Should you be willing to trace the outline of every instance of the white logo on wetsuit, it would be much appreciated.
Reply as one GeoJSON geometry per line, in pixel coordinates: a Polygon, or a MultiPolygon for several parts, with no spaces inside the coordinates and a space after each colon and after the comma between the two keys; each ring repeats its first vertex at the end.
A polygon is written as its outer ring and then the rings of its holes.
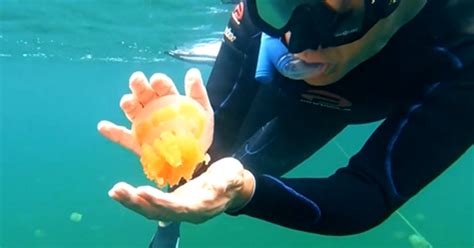
{"type": "Polygon", "coordinates": [[[232,31],[230,27],[226,27],[224,33],[224,35],[229,41],[234,42],[237,38],[232,31]]]}
{"type": "Polygon", "coordinates": [[[319,106],[329,108],[340,110],[349,111],[351,110],[352,103],[350,101],[343,97],[327,91],[319,90],[307,90],[306,92],[302,93],[300,101],[302,102],[319,106]]]}

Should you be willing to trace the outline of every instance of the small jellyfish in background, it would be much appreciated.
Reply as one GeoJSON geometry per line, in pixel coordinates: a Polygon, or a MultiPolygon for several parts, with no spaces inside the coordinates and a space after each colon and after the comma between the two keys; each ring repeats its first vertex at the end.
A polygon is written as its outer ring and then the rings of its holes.
{"type": "Polygon", "coordinates": [[[420,235],[416,234],[413,234],[408,237],[409,242],[413,248],[433,248],[433,247],[425,238],[420,235]]]}
{"type": "Polygon", "coordinates": [[[396,231],[393,233],[393,237],[398,240],[401,240],[406,238],[407,237],[407,233],[403,231],[398,230],[400,231],[396,231]]]}
{"type": "Polygon", "coordinates": [[[38,228],[34,230],[33,235],[36,238],[42,238],[46,236],[46,234],[45,230],[41,229],[42,228],[38,228]]]}
{"type": "Polygon", "coordinates": [[[81,214],[77,212],[73,212],[72,214],[71,212],[70,219],[73,222],[80,222],[82,219],[82,214],[81,214]]]}
{"type": "Polygon", "coordinates": [[[418,213],[415,215],[415,219],[418,221],[424,221],[426,220],[426,216],[422,213],[418,213]]]}

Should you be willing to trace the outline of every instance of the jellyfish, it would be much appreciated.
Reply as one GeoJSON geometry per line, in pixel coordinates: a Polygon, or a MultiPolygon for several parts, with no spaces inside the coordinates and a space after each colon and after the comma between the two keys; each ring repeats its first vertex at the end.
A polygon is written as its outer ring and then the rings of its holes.
{"type": "Polygon", "coordinates": [[[70,214],[70,220],[73,222],[81,222],[82,218],[82,214],[81,214],[77,212],[74,212],[70,214]]]}
{"type": "Polygon", "coordinates": [[[44,229],[38,228],[34,230],[33,234],[35,238],[42,238],[46,236],[46,233],[44,229]]]}
{"type": "Polygon", "coordinates": [[[416,248],[433,248],[433,246],[422,236],[418,234],[411,234],[408,238],[408,240],[411,245],[411,247],[416,248]]]}
{"type": "Polygon", "coordinates": [[[157,187],[172,186],[176,185],[182,180],[190,180],[194,171],[198,165],[206,160],[206,148],[203,140],[205,136],[206,122],[206,116],[203,108],[198,103],[191,99],[183,96],[167,96],[156,99],[146,106],[144,110],[135,119],[132,125],[132,133],[139,144],[141,148],[141,156],[140,160],[144,173],[148,179],[156,183],[157,187]]]}

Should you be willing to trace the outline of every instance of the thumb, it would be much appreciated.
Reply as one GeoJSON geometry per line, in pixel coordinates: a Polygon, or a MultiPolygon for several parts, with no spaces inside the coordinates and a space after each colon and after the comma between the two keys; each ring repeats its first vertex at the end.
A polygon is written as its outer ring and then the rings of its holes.
{"type": "Polygon", "coordinates": [[[97,128],[99,132],[105,137],[114,142],[119,144],[132,151],[137,155],[140,156],[140,148],[138,144],[135,140],[132,135],[131,130],[130,130],[123,126],[119,126],[111,122],[102,120],[98,123],[97,128]]]}
{"type": "Polygon", "coordinates": [[[209,99],[205,86],[204,86],[201,74],[199,70],[195,68],[191,68],[193,69],[188,70],[185,76],[185,92],[186,96],[190,97],[196,101],[204,108],[206,112],[212,114],[213,112],[209,99]]]}

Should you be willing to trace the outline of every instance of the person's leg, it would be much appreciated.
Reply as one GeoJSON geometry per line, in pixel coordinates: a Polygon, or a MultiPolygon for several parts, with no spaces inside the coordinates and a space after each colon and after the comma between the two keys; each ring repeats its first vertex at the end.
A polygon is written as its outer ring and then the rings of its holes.
{"type": "Polygon", "coordinates": [[[365,231],[381,223],[398,208],[438,176],[459,158],[474,143],[474,89],[473,78],[453,82],[439,83],[429,88],[423,98],[387,118],[369,139],[359,153],[350,159],[349,165],[327,178],[317,179],[312,178],[286,179],[256,174],[256,188],[254,196],[247,206],[235,214],[245,214],[295,229],[322,234],[337,235],[353,234],[365,231]]]}

